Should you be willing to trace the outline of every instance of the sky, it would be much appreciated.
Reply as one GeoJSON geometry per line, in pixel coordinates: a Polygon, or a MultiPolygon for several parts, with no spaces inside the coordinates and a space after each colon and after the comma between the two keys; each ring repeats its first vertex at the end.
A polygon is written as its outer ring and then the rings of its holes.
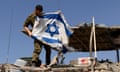
{"type": "MultiPolygon", "coordinates": [[[[95,22],[99,24],[105,24],[108,26],[119,26],[120,22],[120,0],[0,0],[0,24],[1,22],[0,31],[0,63],[6,63],[7,61],[7,56],[9,56],[8,61],[10,63],[14,63],[16,60],[17,59],[21,57],[31,57],[34,48],[33,47],[33,39],[30,38],[21,33],[20,31],[23,27],[24,22],[28,15],[32,13],[34,10],[35,5],[39,4],[43,5],[44,9],[44,12],[51,12],[59,10],[61,10],[69,24],[69,25],[74,26],[84,22],[91,22],[92,16],[96,17],[95,18],[95,22]],[[9,49],[9,54],[8,51],[8,47],[9,49]]],[[[102,52],[97,52],[99,61],[101,59],[105,59],[109,58],[112,61],[116,62],[116,56],[115,51],[100,51],[102,52]]],[[[65,54],[66,60],[65,58],[65,63],[69,63],[70,60],[76,59],[82,57],[88,57],[89,55],[89,53],[78,52],[76,53],[69,53],[65,54]]],[[[40,57],[42,60],[44,64],[45,61],[45,52],[43,47],[40,57]]],[[[57,52],[56,53],[53,49],[52,54],[52,59],[57,52]]]]}

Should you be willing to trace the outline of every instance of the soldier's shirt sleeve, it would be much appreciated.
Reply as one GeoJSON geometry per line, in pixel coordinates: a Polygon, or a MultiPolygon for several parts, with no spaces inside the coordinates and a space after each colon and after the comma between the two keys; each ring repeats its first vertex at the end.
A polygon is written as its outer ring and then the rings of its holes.
{"type": "Polygon", "coordinates": [[[30,17],[29,15],[25,21],[23,26],[26,27],[28,27],[31,23],[31,14],[30,17]]]}

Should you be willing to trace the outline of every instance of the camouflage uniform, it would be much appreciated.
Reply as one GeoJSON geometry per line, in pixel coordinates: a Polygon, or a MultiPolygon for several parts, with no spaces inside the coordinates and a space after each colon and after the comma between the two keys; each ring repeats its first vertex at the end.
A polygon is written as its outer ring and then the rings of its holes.
{"type": "MultiPolygon", "coordinates": [[[[43,44],[46,51],[46,64],[49,65],[50,64],[51,50],[49,46],[44,44],[41,42],[37,40],[35,40],[34,43],[34,49],[32,57],[32,61],[37,62],[38,62],[39,59],[39,55],[41,52],[43,44]]],[[[29,15],[24,24],[24,27],[29,27],[29,24],[32,28],[34,25],[34,21],[36,16],[33,12],[30,16],[29,15]]]]}

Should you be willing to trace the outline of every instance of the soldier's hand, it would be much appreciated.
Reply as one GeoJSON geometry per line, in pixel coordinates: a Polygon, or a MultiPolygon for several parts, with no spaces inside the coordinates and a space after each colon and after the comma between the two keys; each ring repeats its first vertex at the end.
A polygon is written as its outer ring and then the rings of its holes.
{"type": "Polygon", "coordinates": [[[31,31],[28,27],[24,27],[25,31],[29,34],[27,35],[31,37],[32,36],[32,32],[31,31]]]}
{"type": "Polygon", "coordinates": [[[58,13],[61,14],[62,13],[61,10],[58,10],[58,13]]]}
{"type": "Polygon", "coordinates": [[[32,32],[30,32],[28,34],[30,38],[32,36],[32,32]]]}

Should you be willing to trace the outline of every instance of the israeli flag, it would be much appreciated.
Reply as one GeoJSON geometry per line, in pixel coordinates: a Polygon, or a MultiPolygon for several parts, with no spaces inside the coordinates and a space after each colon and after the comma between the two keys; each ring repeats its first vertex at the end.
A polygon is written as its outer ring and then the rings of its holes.
{"type": "Polygon", "coordinates": [[[67,45],[68,43],[68,38],[72,33],[72,31],[70,27],[66,21],[64,15],[59,11],[57,12],[52,12],[46,13],[42,16],[38,17],[35,18],[35,21],[34,26],[32,32],[32,37],[35,39],[39,40],[44,43],[51,46],[52,47],[62,47],[63,45],[67,45]]]}

